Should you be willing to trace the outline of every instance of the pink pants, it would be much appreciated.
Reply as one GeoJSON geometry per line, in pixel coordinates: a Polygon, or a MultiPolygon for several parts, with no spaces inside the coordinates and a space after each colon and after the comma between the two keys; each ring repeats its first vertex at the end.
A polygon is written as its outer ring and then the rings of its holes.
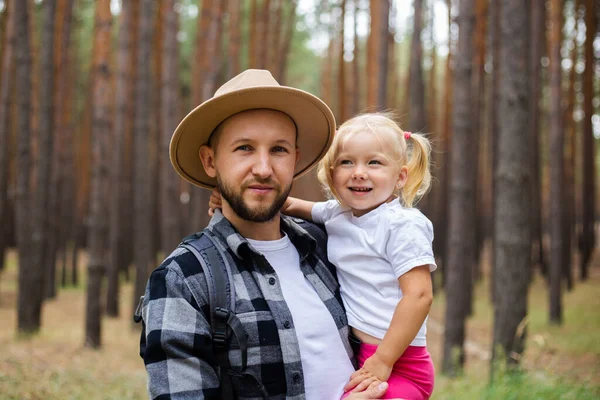
{"type": "MultiPolygon", "coordinates": [[[[387,381],[389,385],[388,389],[382,399],[423,400],[429,399],[433,391],[434,381],[434,367],[430,355],[425,347],[409,346],[395,364],[390,377],[387,381]]],[[[362,343],[359,351],[356,357],[361,368],[367,358],[374,354],[378,345],[374,345],[362,343]]]]}

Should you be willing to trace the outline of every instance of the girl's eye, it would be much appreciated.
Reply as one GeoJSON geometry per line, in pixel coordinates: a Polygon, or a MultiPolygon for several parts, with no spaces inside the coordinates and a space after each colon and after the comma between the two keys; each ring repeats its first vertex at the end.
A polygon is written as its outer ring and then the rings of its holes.
{"type": "Polygon", "coordinates": [[[382,163],[380,161],[376,160],[372,160],[367,164],[372,165],[381,165],[382,163]]]}
{"type": "Polygon", "coordinates": [[[341,165],[350,165],[353,163],[349,160],[342,160],[338,163],[341,165]]]}

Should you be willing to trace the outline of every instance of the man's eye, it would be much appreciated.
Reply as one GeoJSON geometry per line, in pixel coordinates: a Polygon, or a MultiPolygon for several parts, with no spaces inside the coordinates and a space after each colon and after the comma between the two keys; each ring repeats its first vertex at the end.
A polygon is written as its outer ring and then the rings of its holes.
{"type": "Polygon", "coordinates": [[[251,150],[251,146],[247,145],[240,145],[242,146],[238,146],[235,150],[237,151],[238,150],[245,151],[249,151],[251,150]]]}
{"type": "Polygon", "coordinates": [[[271,150],[274,152],[288,152],[288,150],[284,147],[280,146],[276,146],[271,150]]]}

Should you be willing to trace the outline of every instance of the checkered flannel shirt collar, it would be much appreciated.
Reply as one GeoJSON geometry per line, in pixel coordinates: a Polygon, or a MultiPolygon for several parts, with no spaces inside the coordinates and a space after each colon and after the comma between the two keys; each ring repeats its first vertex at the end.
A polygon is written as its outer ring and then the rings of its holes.
{"type": "MultiPolygon", "coordinates": [[[[258,253],[244,237],[238,233],[228,220],[223,216],[220,210],[216,210],[209,224],[208,229],[215,234],[219,235],[227,244],[231,250],[239,259],[243,260],[250,256],[250,252],[257,254],[258,253]]],[[[288,217],[281,217],[281,228],[283,232],[287,234],[290,240],[294,245],[298,251],[302,262],[309,254],[315,250],[317,244],[314,238],[296,224],[288,217]]]]}

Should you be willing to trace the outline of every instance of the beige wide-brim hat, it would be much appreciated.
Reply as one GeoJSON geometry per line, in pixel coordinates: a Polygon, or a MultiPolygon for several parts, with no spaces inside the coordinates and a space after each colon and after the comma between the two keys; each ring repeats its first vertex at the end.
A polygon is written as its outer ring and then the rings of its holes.
{"type": "Polygon", "coordinates": [[[220,123],[229,117],[243,111],[255,109],[269,109],[283,112],[292,118],[297,128],[297,140],[300,156],[295,171],[294,179],[304,175],[325,155],[331,144],[336,129],[334,115],[327,105],[317,97],[299,89],[279,85],[268,70],[246,70],[221,86],[213,97],[192,110],[180,123],[173,134],[170,144],[170,160],[177,173],[188,182],[201,187],[211,189],[217,185],[216,178],[212,178],[207,175],[199,157],[200,146],[207,144],[210,136],[220,123]]]}

